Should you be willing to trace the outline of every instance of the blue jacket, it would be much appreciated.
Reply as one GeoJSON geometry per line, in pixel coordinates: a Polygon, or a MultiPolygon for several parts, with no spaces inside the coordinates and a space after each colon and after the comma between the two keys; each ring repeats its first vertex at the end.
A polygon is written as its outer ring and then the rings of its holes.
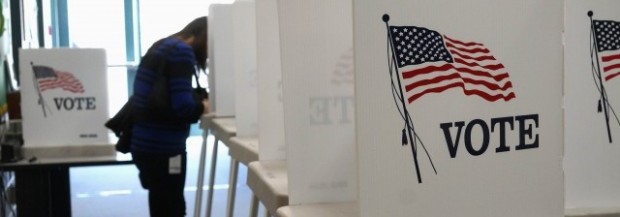
{"type": "Polygon", "coordinates": [[[186,146],[186,140],[189,136],[190,124],[197,122],[204,109],[202,103],[193,98],[192,77],[196,69],[196,63],[193,50],[189,45],[174,37],[169,37],[156,42],[147,52],[140,62],[134,84],[134,91],[131,99],[134,106],[134,114],[139,117],[134,124],[132,132],[131,147],[132,152],[166,155],[174,155],[184,153],[186,146]],[[167,80],[167,89],[170,107],[166,112],[154,111],[150,103],[153,86],[162,70],[167,80]]]}

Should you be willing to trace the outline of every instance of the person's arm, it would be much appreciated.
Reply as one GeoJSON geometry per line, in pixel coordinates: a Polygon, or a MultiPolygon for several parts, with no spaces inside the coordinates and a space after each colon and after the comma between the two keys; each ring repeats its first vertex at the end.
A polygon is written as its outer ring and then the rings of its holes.
{"type": "Polygon", "coordinates": [[[204,112],[205,108],[203,103],[195,101],[193,97],[192,77],[195,69],[195,60],[193,50],[187,45],[183,43],[178,43],[174,49],[170,53],[167,58],[168,64],[168,71],[171,73],[168,81],[172,107],[174,114],[179,118],[188,122],[196,122],[204,112]]]}

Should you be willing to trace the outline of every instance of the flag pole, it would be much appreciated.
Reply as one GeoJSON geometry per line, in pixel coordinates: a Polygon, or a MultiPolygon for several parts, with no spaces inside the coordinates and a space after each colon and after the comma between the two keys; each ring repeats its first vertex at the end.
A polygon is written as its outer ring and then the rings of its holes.
{"type": "MultiPolygon", "coordinates": [[[[413,144],[415,140],[412,135],[413,128],[410,124],[408,111],[406,107],[405,101],[400,78],[400,75],[396,75],[399,87],[401,103],[402,104],[407,131],[407,135],[411,144],[410,145],[412,150],[413,158],[417,175],[418,183],[422,183],[422,182],[417,156],[417,152],[413,144]]],[[[388,34],[388,38],[390,46],[392,50],[392,60],[394,61],[394,65],[396,68],[397,73],[398,71],[397,63],[396,61],[396,57],[394,53],[394,47],[393,43],[391,39],[391,34],[388,22],[390,18],[388,14],[383,14],[382,19],[385,23],[388,34]]]]}
{"type": "Polygon", "coordinates": [[[587,15],[590,17],[591,25],[591,33],[593,37],[594,42],[593,42],[596,49],[594,51],[596,59],[598,69],[597,72],[601,89],[601,104],[605,107],[603,107],[608,135],[609,142],[612,143],[611,131],[610,128],[609,121],[608,106],[609,106],[607,102],[606,92],[603,81],[602,80],[602,73],[600,69],[600,65],[598,53],[598,46],[596,42],[596,37],[594,34],[593,13],[592,11],[588,11],[587,15]]]}
{"type": "Polygon", "coordinates": [[[41,106],[43,111],[44,117],[46,117],[45,104],[43,100],[43,98],[38,85],[36,73],[35,71],[33,62],[30,62],[31,66],[31,67],[33,70],[33,84],[38,94],[39,98],[38,102],[41,106]]]}

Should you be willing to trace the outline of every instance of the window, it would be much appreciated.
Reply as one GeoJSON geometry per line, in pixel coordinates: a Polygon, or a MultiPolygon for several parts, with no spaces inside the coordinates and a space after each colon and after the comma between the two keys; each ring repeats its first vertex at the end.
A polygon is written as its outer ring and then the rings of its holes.
{"type": "Polygon", "coordinates": [[[144,53],[150,46],[150,45],[159,39],[165,37],[178,31],[195,18],[207,15],[208,11],[209,5],[213,3],[232,3],[232,0],[227,1],[205,0],[178,0],[174,1],[152,0],[144,0],[139,2],[140,14],[141,49],[144,53]]]}
{"type": "MultiPolygon", "coordinates": [[[[122,105],[131,93],[133,81],[136,71],[136,67],[141,57],[154,42],[161,38],[175,33],[196,17],[207,15],[210,3],[232,3],[234,0],[178,0],[174,1],[162,0],[52,0],[50,6],[43,5],[44,9],[52,11],[47,16],[51,22],[44,21],[50,30],[53,47],[105,48],[109,67],[108,74],[108,80],[110,100],[110,114],[114,114],[122,105]]],[[[201,84],[207,85],[205,81],[201,78],[201,84]]]]}
{"type": "Polygon", "coordinates": [[[105,48],[107,55],[107,62],[111,65],[118,65],[127,63],[124,17],[124,4],[123,0],[88,1],[80,0],[67,0],[69,46],[73,48],[105,48]]]}

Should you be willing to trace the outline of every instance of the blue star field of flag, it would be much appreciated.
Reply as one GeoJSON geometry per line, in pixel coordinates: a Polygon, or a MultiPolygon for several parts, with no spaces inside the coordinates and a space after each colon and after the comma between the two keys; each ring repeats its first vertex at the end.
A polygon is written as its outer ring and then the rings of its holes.
{"type": "Polygon", "coordinates": [[[616,50],[620,49],[620,22],[614,21],[610,21],[594,20],[593,22],[596,41],[597,47],[599,52],[607,51],[612,50],[616,50]]]}
{"type": "Polygon", "coordinates": [[[443,39],[441,34],[435,31],[423,28],[412,26],[391,26],[391,36],[394,43],[394,48],[398,65],[400,67],[408,65],[416,65],[427,62],[434,62],[443,61],[452,63],[453,59],[444,44],[443,39]]]}

